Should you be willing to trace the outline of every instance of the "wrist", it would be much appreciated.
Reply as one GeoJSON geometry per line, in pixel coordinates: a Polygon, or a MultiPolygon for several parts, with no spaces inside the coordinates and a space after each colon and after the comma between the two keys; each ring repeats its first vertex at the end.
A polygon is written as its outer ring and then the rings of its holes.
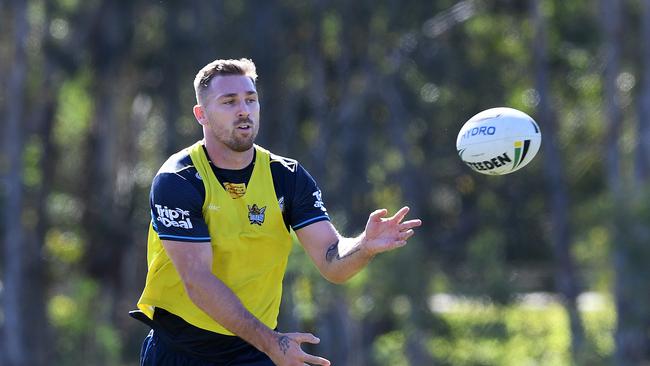
{"type": "Polygon", "coordinates": [[[261,332],[262,336],[262,340],[259,347],[260,351],[268,355],[270,355],[277,351],[277,345],[280,334],[273,330],[266,328],[264,332],[261,332]]]}
{"type": "Polygon", "coordinates": [[[357,244],[361,255],[369,259],[371,259],[377,254],[372,250],[372,246],[368,244],[368,239],[367,239],[365,231],[364,230],[357,238],[357,244]]]}

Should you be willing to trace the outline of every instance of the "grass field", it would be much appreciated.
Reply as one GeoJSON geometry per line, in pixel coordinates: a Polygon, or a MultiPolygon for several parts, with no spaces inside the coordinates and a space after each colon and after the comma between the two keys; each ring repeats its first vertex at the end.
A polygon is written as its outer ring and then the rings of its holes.
{"type": "MultiPolygon", "coordinates": [[[[567,312],[554,296],[547,294],[530,294],[522,297],[512,305],[502,306],[471,299],[442,295],[432,298],[431,305],[433,312],[447,325],[444,334],[435,334],[426,342],[428,350],[438,365],[461,366],[565,366],[573,365],[570,354],[571,338],[567,312]]],[[[581,296],[579,306],[586,337],[585,349],[579,357],[578,364],[594,366],[609,365],[614,347],[613,334],[615,323],[615,312],[611,300],[599,294],[589,293],[581,296]]],[[[375,343],[376,361],[381,365],[404,366],[410,365],[404,353],[404,336],[402,332],[382,335],[375,343]]]]}

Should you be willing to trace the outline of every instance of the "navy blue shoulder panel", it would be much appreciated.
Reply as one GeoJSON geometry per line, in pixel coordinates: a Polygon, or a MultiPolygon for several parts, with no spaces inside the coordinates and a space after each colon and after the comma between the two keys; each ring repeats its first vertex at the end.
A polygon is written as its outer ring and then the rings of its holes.
{"type": "Polygon", "coordinates": [[[285,222],[295,230],[302,228],[318,221],[330,220],[323,202],[321,192],[312,176],[296,160],[271,154],[271,170],[276,191],[285,218],[285,222]]]}
{"type": "Polygon", "coordinates": [[[210,238],[202,212],[202,208],[205,197],[205,189],[196,169],[193,165],[187,149],[171,156],[162,166],[154,178],[151,189],[150,200],[152,220],[153,226],[161,239],[192,242],[209,242],[210,238]]]}

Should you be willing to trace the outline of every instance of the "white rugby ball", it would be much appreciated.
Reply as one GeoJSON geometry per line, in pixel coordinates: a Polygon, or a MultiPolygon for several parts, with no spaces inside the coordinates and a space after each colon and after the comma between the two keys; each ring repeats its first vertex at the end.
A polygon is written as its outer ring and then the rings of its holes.
{"type": "Polygon", "coordinates": [[[466,122],[459,132],[456,143],[456,147],[461,160],[476,172],[492,175],[502,175],[511,173],[524,167],[536,156],[541,144],[541,133],[539,127],[535,121],[525,113],[512,108],[499,107],[485,110],[475,115],[466,122]]]}

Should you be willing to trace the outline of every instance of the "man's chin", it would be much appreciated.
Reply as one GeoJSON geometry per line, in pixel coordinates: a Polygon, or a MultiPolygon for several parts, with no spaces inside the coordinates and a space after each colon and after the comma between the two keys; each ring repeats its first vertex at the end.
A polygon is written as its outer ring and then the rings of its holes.
{"type": "Polygon", "coordinates": [[[254,141],[250,140],[252,141],[243,141],[232,143],[229,147],[233,150],[237,152],[245,152],[249,150],[253,147],[254,143],[254,141]]]}

